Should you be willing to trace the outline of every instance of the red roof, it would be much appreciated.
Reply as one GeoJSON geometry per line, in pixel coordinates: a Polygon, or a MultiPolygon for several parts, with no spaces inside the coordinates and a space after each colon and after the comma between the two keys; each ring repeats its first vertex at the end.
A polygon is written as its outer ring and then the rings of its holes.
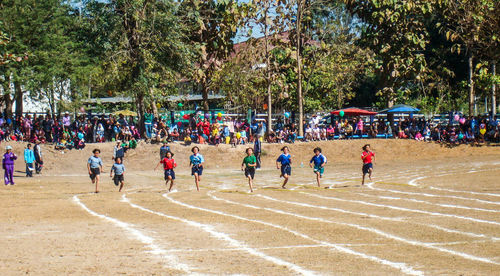
{"type": "Polygon", "coordinates": [[[341,110],[344,111],[344,115],[347,116],[352,116],[367,115],[367,116],[371,115],[375,115],[378,113],[357,108],[345,108],[347,109],[335,110],[337,111],[332,111],[331,114],[335,115],[339,115],[339,114],[341,110]]]}

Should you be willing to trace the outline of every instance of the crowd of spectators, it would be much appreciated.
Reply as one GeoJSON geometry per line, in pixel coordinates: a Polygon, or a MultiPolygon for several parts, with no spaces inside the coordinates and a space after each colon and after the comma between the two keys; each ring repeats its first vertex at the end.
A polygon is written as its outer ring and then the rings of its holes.
{"type": "Polygon", "coordinates": [[[165,116],[156,117],[149,111],[144,115],[145,131],[140,133],[138,125],[138,118],[133,116],[104,116],[81,115],[74,117],[68,113],[54,118],[50,115],[29,114],[17,117],[15,121],[8,119],[0,118],[0,139],[31,142],[52,143],[59,149],[83,149],[87,143],[97,143],[109,141],[121,141],[124,147],[137,146],[137,141],[143,139],[150,142],[165,142],[182,141],[186,144],[196,143],[218,145],[222,143],[235,145],[251,143],[260,137],[270,143],[293,143],[297,140],[306,141],[315,141],[341,139],[372,138],[391,138],[452,143],[500,142],[500,123],[495,117],[481,116],[447,120],[437,123],[430,119],[420,118],[406,118],[391,124],[383,118],[369,122],[360,117],[351,117],[347,118],[333,117],[327,122],[314,114],[304,125],[304,136],[299,138],[297,125],[287,118],[277,120],[269,134],[265,136],[267,127],[265,122],[254,120],[250,122],[246,120],[227,116],[204,116],[200,113],[187,114],[175,121],[165,116]]]}

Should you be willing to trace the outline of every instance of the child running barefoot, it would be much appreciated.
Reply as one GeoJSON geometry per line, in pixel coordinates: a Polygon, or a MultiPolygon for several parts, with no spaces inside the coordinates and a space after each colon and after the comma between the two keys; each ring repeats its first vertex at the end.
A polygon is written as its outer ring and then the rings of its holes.
{"type": "Polygon", "coordinates": [[[123,164],[122,163],[122,159],[118,157],[115,160],[115,164],[113,164],[113,165],[110,172],[110,177],[113,177],[113,179],[115,186],[116,186],[120,185],[119,190],[119,192],[121,192],[124,185],[124,176],[125,168],[123,164]],[[115,175],[113,176],[113,171],[115,175]]]}
{"type": "Polygon", "coordinates": [[[255,174],[255,170],[257,165],[257,161],[252,148],[247,148],[246,151],[247,156],[243,159],[242,165],[241,169],[245,171],[245,175],[248,179],[249,186],[250,188],[250,192],[253,192],[253,187],[252,187],[255,174]]]}
{"type": "Polygon", "coordinates": [[[164,158],[159,162],[155,169],[156,170],[160,164],[163,164],[165,184],[168,186],[169,181],[170,183],[169,191],[170,193],[174,185],[175,175],[174,168],[178,167],[173,157],[173,153],[169,151],[167,151],[164,158]]]}
{"type": "Polygon", "coordinates": [[[95,193],[99,193],[98,186],[101,172],[105,172],[102,170],[103,164],[103,163],[100,157],[99,156],[101,152],[99,149],[94,149],[93,152],[93,156],[91,156],[88,160],[87,164],[88,172],[93,184],[95,183],[95,193]]]}
{"type": "Polygon", "coordinates": [[[284,181],[282,187],[284,189],[286,189],[286,185],[288,181],[291,174],[291,162],[292,164],[291,156],[289,153],[289,149],[286,145],[280,150],[283,151],[283,152],[276,161],[277,169],[280,169],[280,164],[281,166],[281,173],[280,177],[284,177],[284,181]]]}
{"type": "Polygon", "coordinates": [[[365,175],[369,173],[369,178],[371,182],[371,175],[373,171],[372,157],[374,163],[375,159],[375,154],[370,150],[370,146],[371,145],[367,144],[363,146],[363,153],[361,154],[361,158],[363,162],[362,173],[363,171],[362,185],[364,185],[365,179],[365,175]]]}
{"type": "Polygon", "coordinates": [[[322,187],[320,185],[320,179],[322,176],[324,172],[324,167],[327,162],[326,156],[322,155],[322,151],[321,148],[317,147],[313,151],[315,155],[314,155],[310,161],[310,167],[313,167],[312,164],[314,163],[314,172],[316,175],[317,183],[318,187],[322,187]]]}
{"type": "Polygon", "coordinates": [[[190,164],[192,172],[192,174],[195,178],[195,182],[197,190],[199,191],[199,183],[201,180],[201,176],[203,172],[203,166],[204,160],[203,156],[199,153],[199,148],[196,146],[192,148],[193,155],[190,156],[190,164]]]}
{"type": "Polygon", "coordinates": [[[6,152],[3,156],[2,164],[3,166],[4,172],[5,170],[4,177],[5,185],[15,185],[13,178],[14,168],[14,161],[17,160],[17,156],[12,152],[12,147],[10,146],[6,146],[6,152]]]}

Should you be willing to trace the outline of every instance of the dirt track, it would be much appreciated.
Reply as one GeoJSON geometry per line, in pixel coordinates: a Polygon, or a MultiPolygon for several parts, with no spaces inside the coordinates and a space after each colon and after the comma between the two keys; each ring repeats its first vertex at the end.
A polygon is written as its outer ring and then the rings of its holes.
{"type": "MultiPolygon", "coordinates": [[[[137,151],[130,153],[125,163],[127,167],[125,193],[119,193],[107,174],[103,175],[102,192],[96,195],[85,171],[85,163],[91,149],[63,154],[46,149],[47,168],[43,175],[28,180],[18,171],[15,186],[1,187],[0,194],[1,275],[97,274],[102,275],[124,274],[139,275],[203,274],[286,275],[300,274],[313,275],[382,275],[391,274],[500,275],[500,148],[464,148],[446,149],[438,145],[401,141],[371,141],[379,159],[375,165],[374,183],[361,188],[359,157],[362,141],[343,141],[331,143],[319,143],[329,159],[322,188],[314,187],[314,175],[306,165],[316,144],[301,144],[292,146],[294,164],[289,190],[281,190],[278,172],[272,165],[279,150],[279,145],[266,146],[265,169],[257,171],[254,194],[248,194],[247,184],[239,168],[244,149],[201,147],[209,163],[202,180],[202,191],[197,193],[187,168],[188,148],[173,146],[180,167],[176,171],[178,192],[166,194],[161,172],[152,170],[157,163],[157,146],[141,145],[137,151]]],[[[109,174],[111,145],[102,145],[106,170],[109,174]]],[[[21,145],[15,145],[15,151],[19,156],[21,145]]],[[[15,169],[22,170],[22,160],[15,169]]]]}

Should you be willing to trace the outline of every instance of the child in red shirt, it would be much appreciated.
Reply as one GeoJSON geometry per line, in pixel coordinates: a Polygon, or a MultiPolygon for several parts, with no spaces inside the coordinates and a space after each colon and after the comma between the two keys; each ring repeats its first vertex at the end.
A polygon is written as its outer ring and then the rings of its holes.
{"type": "Polygon", "coordinates": [[[160,164],[163,164],[164,172],[164,178],[166,182],[167,187],[170,180],[170,186],[168,191],[170,192],[172,189],[174,185],[175,175],[174,168],[178,167],[173,157],[174,154],[172,152],[168,151],[165,156],[158,164],[155,169],[156,170],[160,164]]]}
{"type": "Polygon", "coordinates": [[[371,145],[367,144],[362,147],[363,151],[361,155],[361,158],[363,162],[362,173],[363,171],[362,185],[364,185],[365,179],[365,175],[369,173],[369,178],[371,182],[371,175],[373,171],[373,167],[372,160],[372,158],[374,163],[375,159],[375,154],[370,150],[370,146],[371,145]]]}

